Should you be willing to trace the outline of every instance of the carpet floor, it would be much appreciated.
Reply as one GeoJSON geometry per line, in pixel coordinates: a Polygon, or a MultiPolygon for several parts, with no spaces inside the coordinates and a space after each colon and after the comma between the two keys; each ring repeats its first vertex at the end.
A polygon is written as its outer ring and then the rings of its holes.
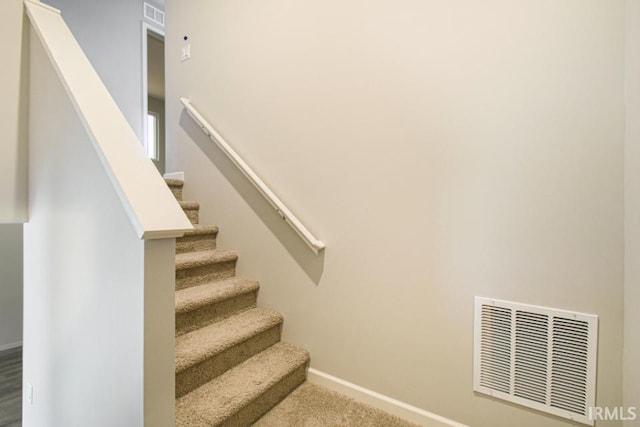
{"type": "Polygon", "coordinates": [[[254,427],[347,427],[417,427],[417,425],[395,416],[358,402],[350,398],[309,382],[305,382],[269,412],[255,423],[254,427]]]}

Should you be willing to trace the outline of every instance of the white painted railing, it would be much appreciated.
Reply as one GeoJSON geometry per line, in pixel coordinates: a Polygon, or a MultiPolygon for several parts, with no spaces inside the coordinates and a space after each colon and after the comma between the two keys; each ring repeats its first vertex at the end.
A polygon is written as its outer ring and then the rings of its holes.
{"type": "Polygon", "coordinates": [[[35,0],[25,0],[25,8],[31,23],[71,101],[116,192],[139,238],[144,239],[158,239],[179,237],[193,228],[162,178],[144,151],[137,137],[62,18],[58,10],[35,0]]]}
{"type": "Polygon", "coordinates": [[[210,137],[226,155],[265,198],[276,211],[294,230],[304,241],[316,255],[325,248],[325,244],[316,238],[284,204],[264,182],[224,139],[207,121],[194,107],[189,100],[185,98],[180,99],[187,112],[195,121],[206,135],[210,137]]]}

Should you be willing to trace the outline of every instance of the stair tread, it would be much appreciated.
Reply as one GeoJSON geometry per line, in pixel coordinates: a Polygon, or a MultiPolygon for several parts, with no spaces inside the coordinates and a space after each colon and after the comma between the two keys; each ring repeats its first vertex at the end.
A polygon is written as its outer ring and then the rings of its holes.
{"type": "Polygon", "coordinates": [[[176,291],[175,296],[175,301],[176,313],[184,313],[198,309],[205,306],[210,305],[247,293],[259,290],[259,284],[257,281],[245,278],[233,277],[232,278],[216,281],[176,291]]]}
{"type": "Polygon", "coordinates": [[[300,367],[308,362],[309,354],[304,350],[287,343],[280,342],[263,351],[176,401],[176,410],[177,426],[200,426],[217,425],[237,412],[300,367]]]}
{"type": "Polygon", "coordinates": [[[183,210],[199,210],[200,206],[199,202],[193,201],[178,201],[178,202],[183,210]]]}
{"type": "Polygon", "coordinates": [[[219,231],[218,227],[214,225],[210,225],[194,224],[193,230],[187,231],[183,237],[201,235],[217,234],[219,231]]]}
{"type": "Polygon", "coordinates": [[[164,179],[166,183],[169,187],[173,187],[182,188],[184,185],[184,181],[180,179],[170,178],[164,178],[164,179]]]}
{"type": "Polygon", "coordinates": [[[254,308],[232,316],[228,318],[176,338],[176,347],[175,364],[176,372],[181,372],[213,356],[258,334],[282,323],[283,319],[282,315],[275,311],[263,308],[254,308]]]}
{"type": "Polygon", "coordinates": [[[237,260],[238,256],[237,252],[233,250],[222,250],[217,249],[213,250],[182,253],[176,255],[176,270],[180,270],[204,266],[217,263],[237,260]]]}

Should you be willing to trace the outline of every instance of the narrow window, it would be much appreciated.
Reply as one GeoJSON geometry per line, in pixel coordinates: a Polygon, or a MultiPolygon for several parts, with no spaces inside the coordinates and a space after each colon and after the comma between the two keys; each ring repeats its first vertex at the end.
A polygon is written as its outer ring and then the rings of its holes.
{"type": "Polygon", "coordinates": [[[147,145],[146,145],[148,157],[155,161],[159,161],[159,124],[158,115],[150,111],[147,116],[147,145]]]}

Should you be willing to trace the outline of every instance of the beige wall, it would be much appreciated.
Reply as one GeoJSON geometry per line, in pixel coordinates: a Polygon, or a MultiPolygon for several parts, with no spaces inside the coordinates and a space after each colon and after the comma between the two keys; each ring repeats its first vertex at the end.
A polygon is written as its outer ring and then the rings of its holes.
{"type": "MultiPolygon", "coordinates": [[[[28,67],[28,50],[23,49],[23,13],[22,0],[3,0],[0,4],[0,56],[2,64],[0,71],[0,223],[23,223],[27,218],[27,126],[26,115],[28,111],[27,75],[28,67]]],[[[7,248],[8,242],[0,241],[0,246],[7,248]]]]}
{"type": "MultiPolygon", "coordinates": [[[[24,27],[22,0],[5,0],[0,3],[0,55],[2,62],[0,69],[0,349],[19,344],[22,340],[22,225],[16,225],[27,220],[27,121],[26,116],[28,112],[28,48],[23,46],[24,27]]],[[[29,40],[25,35],[25,44],[29,40]]]]}
{"type": "Polygon", "coordinates": [[[152,35],[147,35],[147,68],[148,72],[147,76],[149,97],[163,100],[165,97],[165,84],[164,61],[164,41],[152,35]]]}
{"type": "Polygon", "coordinates": [[[0,350],[18,345],[22,342],[22,303],[23,299],[22,244],[22,224],[0,224],[0,350]]]}
{"type": "Polygon", "coordinates": [[[600,315],[598,405],[614,407],[622,404],[623,279],[624,1],[473,1],[451,2],[400,0],[298,2],[287,0],[252,2],[191,0],[167,1],[167,171],[186,171],[186,197],[201,201],[202,220],[220,225],[220,247],[240,249],[239,272],[261,280],[260,302],[285,314],[285,339],[310,349],[314,368],[469,425],[483,427],[563,427],[567,422],[472,393],[472,297],[480,295],[600,315]],[[325,254],[316,258],[187,118],[176,100],[186,95],[327,246],[325,254]],[[192,59],[179,61],[183,35],[190,36],[192,59]]]}
{"type": "MultiPolygon", "coordinates": [[[[640,245],[640,0],[627,0],[626,42],[626,128],[625,163],[625,325],[624,404],[628,407],[636,407],[640,411],[640,245]]],[[[627,422],[625,426],[640,426],[640,413],[639,418],[632,422],[627,422]]]]}

